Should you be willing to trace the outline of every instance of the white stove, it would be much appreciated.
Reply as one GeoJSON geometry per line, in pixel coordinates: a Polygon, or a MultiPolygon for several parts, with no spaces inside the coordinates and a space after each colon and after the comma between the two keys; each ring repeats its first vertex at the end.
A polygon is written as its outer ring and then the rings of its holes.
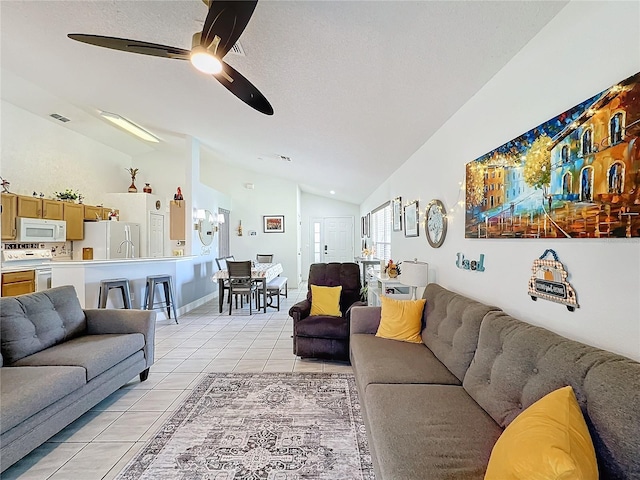
{"type": "Polygon", "coordinates": [[[17,268],[28,267],[32,268],[36,266],[45,265],[50,263],[52,258],[52,253],[50,249],[8,249],[2,250],[2,268],[4,271],[6,266],[13,270],[17,268]]]}
{"type": "Polygon", "coordinates": [[[29,270],[35,270],[36,284],[36,291],[44,290],[51,287],[51,265],[52,253],[50,249],[6,249],[2,251],[2,272],[11,272],[29,270]]]}

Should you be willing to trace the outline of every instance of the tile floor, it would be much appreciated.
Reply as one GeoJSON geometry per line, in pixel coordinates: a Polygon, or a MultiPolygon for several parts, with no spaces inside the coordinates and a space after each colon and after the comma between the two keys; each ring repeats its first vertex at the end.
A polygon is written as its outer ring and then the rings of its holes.
{"type": "Polygon", "coordinates": [[[287,309],[306,295],[306,285],[302,284],[299,290],[290,290],[288,299],[282,299],[280,312],[268,307],[267,312],[249,316],[247,307],[243,310],[234,310],[230,317],[227,310],[222,314],[218,313],[217,299],[193,310],[179,318],[180,324],[165,320],[158,321],[156,331],[155,361],[147,381],[141,383],[137,377],[3,473],[2,480],[86,480],[114,478],[160,426],[173,410],[177,408],[203,376],[210,372],[351,372],[351,367],[345,363],[298,359],[292,353],[292,325],[287,309]]]}

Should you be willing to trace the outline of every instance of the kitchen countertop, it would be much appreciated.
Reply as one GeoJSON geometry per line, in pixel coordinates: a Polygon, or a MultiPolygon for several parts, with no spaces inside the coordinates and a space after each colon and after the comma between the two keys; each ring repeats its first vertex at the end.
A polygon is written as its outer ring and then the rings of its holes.
{"type": "Polygon", "coordinates": [[[122,259],[84,260],[73,260],[69,259],[59,260],[53,259],[50,265],[57,267],[76,267],[81,266],[104,265],[141,263],[153,263],[189,260],[197,257],[195,256],[173,256],[171,257],[152,257],[136,258],[122,259]]]}

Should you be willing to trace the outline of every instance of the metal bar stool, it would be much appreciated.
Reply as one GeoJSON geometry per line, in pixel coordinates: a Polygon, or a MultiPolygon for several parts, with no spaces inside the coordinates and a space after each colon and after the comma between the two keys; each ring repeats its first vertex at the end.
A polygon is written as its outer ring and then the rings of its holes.
{"type": "Polygon", "coordinates": [[[157,275],[147,276],[145,289],[143,309],[146,310],[152,310],[156,308],[166,308],[166,306],[168,318],[171,318],[171,307],[173,310],[175,323],[178,324],[177,315],[175,304],[174,293],[171,275],[161,274],[157,275]],[[165,302],[159,302],[157,307],[154,305],[155,287],[160,284],[164,286],[165,302]]]}
{"type": "Polygon", "coordinates": [[[106,308],[109,291],[111,289],[120,289],[122,296],[125,309],[132,309],[131,303],[130,288],[128,279],[124,278],[119,278],[117,279],[106,279],[101,281],[100,284],[99,291],[98,308],[106,308]]]}

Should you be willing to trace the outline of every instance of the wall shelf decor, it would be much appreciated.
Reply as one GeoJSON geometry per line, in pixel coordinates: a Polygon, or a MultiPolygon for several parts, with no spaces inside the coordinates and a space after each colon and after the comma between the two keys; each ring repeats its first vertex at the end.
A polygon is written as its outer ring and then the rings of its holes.
{"type": "Polygon", "coordinates": [[[392,200],[393,229],[393,231],[402,231],[402,197],[398,196],[392,200]]]}
{"type": "Polygon", "coordinates": [[[284,215],[264,215],[263,218],[263,229],[264,233],[284,233],[284,215]]]}
{"type": "Polygon", "coordinates": [[[442,245],[445,239],[447,231],[447,219],[446,210],[443,203],[440,200],[434,199],[427,206],[425,212],[425,233],[427,240],[431,247],[438,248],[442,245]]]}
{"type": "Polygon", "coordinates": [[[539,298],[563,304],[566,306],[569,311],[574,311],[578,306],[576,292],[567,280],[568,274],[564,266],[559,260],[555,250],[547,249],[540,257],[533,262],[532,270],[533,274],[530,278],[528,292],[532,300],[536,301],[539,298]],[[552,259],[544,258],[551,255],[552,259]]]}
{"type": "Polygon", "coordinates": [[[466,165],[466,199],[465,238],[625,238],[640,237],[640,106],[640,73],[637,73],[484,155],[466,165]]]}
{"type": "Polygon", "coordinates": [[[414,200],[414,201],[408,204],[404,208],[404,233],[405,237],[419,237],[419,204],[418,200],[414,200]]]}

